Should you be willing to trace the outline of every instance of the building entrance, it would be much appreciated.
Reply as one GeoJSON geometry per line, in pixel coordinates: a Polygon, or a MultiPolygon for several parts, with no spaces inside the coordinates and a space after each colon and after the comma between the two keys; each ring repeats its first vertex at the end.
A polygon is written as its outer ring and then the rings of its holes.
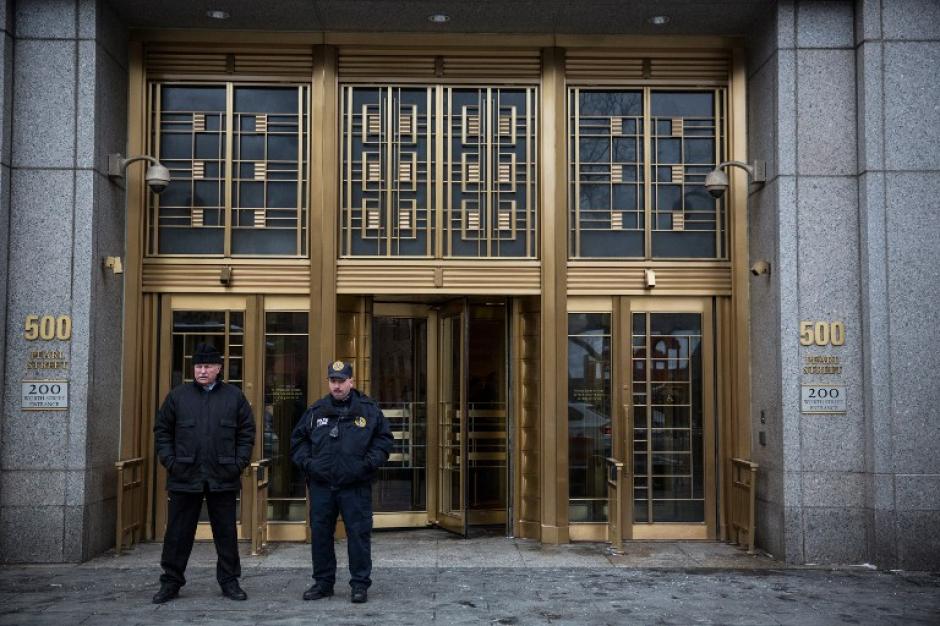
{"type": "Polygon", "coordinates": [[[374,303],[372,331],[371,390],[392,425],[396,446],[387,466],[381,470],[375,493],[376,526],[412,526],[431,523],[466,537],[471,526],[507,525],[509,470],[508,352],[507,307],[504,299],[474,301],[466,298],[431,304],[374,303]]]}

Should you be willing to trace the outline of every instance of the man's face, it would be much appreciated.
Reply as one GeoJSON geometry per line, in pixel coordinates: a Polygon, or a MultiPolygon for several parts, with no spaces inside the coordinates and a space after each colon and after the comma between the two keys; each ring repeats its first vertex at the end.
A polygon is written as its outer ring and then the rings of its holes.
{"type": "Polygon", "coordinates": [[[344,400],[349,394],[353,386],[354,379],[330,378],[329,381],[330,392],[333,398],[337,400],[344,400]]]}
{"type": "Polygon", "coordinates": [[[217,379],[221,369],[221,365],[217,364],[201,364],[197,363],[194,367],[194,376],[197,383],[204,386],[213,384],[217,379]]]}

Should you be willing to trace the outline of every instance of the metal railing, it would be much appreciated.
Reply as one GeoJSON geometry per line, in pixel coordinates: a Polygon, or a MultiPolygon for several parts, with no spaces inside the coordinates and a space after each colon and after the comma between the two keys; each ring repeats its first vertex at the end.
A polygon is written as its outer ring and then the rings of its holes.
{"type": "Polygon", "coordinates": [[[250,507],[248,518],[251,543],[251,556],[259,555],[267,544],[267,495],[269,479],[269,466],[270,459],[261,459],[250,464],[246,470],[248,474],[251,496],[248,500],[250,507]]]}
{"type": "Polygon", "coordinates": [[[730,515],[729,525],[730,529],[730,541],[742,547],[746,547],[749,554],[754,553],[755,537],[755,507],[757,474],[758,464],[738,458],[733,458],[731,474],[730,515]]]}
{"type": "Polygon", "coordinates": [[[623,482],[624,464],[613,457],[606,458],[607,468],[608,508],[608,542],[611,546],[610,551],[615,554],[622,554],[623,546],[623,508],[624,504],[623,493],[623,482]]]}
{"type": "Polygon", "coordinates": [[[125,544],[125,537],[130,538],[125,545],[130,546],[140,541],[144,528],[144,503],[143,456],[116,462],[115,466],[117,470],[117,497],[116,510],[117,510],[115,551],[119,556],[125,544]]]}

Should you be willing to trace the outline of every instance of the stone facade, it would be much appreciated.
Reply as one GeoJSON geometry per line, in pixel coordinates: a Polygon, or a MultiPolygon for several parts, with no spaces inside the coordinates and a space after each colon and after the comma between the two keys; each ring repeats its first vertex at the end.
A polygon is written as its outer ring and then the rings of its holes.
{"type": "Polygon", "coordinates": [[[933,569],[940,567],[940,545],[929,529],[940,524],[938,505],[939,394],[929,375],[940,366],[932,346],[940,339],[936,306],[940,299],[940,284],[935,269],[939,252],[930,233],[940,232],[937,209],[940,113],[935,105],[940,88],[930,76],[940,59],[940,5],[927,1],[781,2],[751,42],[749,73],[750,156],[769,161],[769,183],[751,196],[750,260],[768,259],[775,270],[769,279],[754,279],[751,291],[751,333],[753,352],[764,357],[752,363],[753,459],[762,465],[758,542],[776,556],[797,563],[872,563],[888,568],[933,569]],[[827,381],[845,384],[848,394],[846,415],[817,415],[800,413],[800,384],[827,381]],[[844,347],[802,347],[797,339],[801,320],[843,320],[848,330],[844,347]],[[802,374],[805,358],[816,354],[837,355],[844,369],[839,377],[802,374]]]}
{"type": "MultiPolygon", "coordinates": [[[[935,372],[940,371],[940,248],[935,241],[940,230],[940,80],[940,4],[932,0],[781,0],[751,32],[748,42],[748,136],[750,157],[767,160],[769,181],[750,195],[749,260],[769,260],[772,273],[750,279],[752,458],[760,464],[757,543],[776,557],[794,563],[872,563],[885,568],[940,569],[940,400],[935,372]],[[808,414],[801,411],[801,384],[836,381],[846,386],[846,414],[808,414]],[[801,346],[797,337],[802,320],[843,321],[847,332],[844,346],[801,346]],[[802,373],[807,357],[838,355],[842,369],[838,377],[802,373]]],[[[104,0],[3,1],[0,18],[0,251],[0,297],[0,352],[3,372],[0,453],[0,560],[14,562],[81,561],[114,544],[114,462],[119,448],[122,279],[101,268],[102,257],[124,253],[124,191],[106,177],[107,153],[125,151],[127,127],[127,32],[104,0]],[[21,412],[20,387],[28,354],[40,346],[23,338],[23,320],[30,314],[71,315],[72,339],[41,347],[67,352],[72,396],[65,412],[21,412]]]]}
{"type": "Polygon", "coordinates": [[[104,2],[49,2],[37,0],[9,3],[4,30],[6,68],[3,81],[2,236],[10,240],[9,268],[3,270],[6,308],[0,492],[0,552],[4,561],[52,562],[85,560],[113,545],[115,510],[114,470],[120,429],[119,399],[122,290],[122,277],[102,270],[102,256],[124,254],[124,192],[107,178],[107,152],[123,152],[126,141],[127,60],[125,31],[104,2]],[[21,380],[68,378],[71,384],[67,411],[20,411],[21,380]],[[71,316],[73,333],[68,341],[27,341],[22,328],[27,315],[71,316]],[[69,362],[68,370],[40,371],[26,368],[26,362],[34,350],[60,350],[69,362]]]}

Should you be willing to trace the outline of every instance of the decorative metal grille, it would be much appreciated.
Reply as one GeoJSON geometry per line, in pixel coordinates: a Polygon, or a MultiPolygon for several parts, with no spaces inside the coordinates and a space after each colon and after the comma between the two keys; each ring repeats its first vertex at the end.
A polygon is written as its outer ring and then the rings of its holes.
{"type": "Polygon", "coordinates": [[[309,86],[270,87],[232,84],[199,85],[151,84],[152,153],[171,170],[172,182],[160,196],[149,194],[148,227],[148,253],[152,255],[273,256],[303,256],[307,254],[309,119],[309,86]]]}
{"type": "Polygon", "coordinates": [[[647,89],[593,89],[573,88],[569,90],[569,246],[571,258],[727,258],[725,199],[713,199],[704,188],[704,177],[722,159],[725,151],[724,112],[724,90],[674,91],[647,89]]]}
{"type": "Polygon", "coordinates": [[[634,313],[632,334],[633,470],[634,523],[672,522],[704,522],[704,480],[702,324],[701,315],[685,313],[634,313]]]}
{"type": "Polygon", "coordinates": [[[535,88],[491,88],[349,86],[343,87],[341,253],[344,257],[389,256],[435,258],[535,258],[537,254],[537,230],[535,88]]]}
{"type": "Polygon", "coordinates": [[[342,177],[341,242],[342,256],[432,256],[434,248],[432,197],[433,193],[433,124],[434,98],[433,87],[350,87],[343,88],[342,133],[342,177]]]}

